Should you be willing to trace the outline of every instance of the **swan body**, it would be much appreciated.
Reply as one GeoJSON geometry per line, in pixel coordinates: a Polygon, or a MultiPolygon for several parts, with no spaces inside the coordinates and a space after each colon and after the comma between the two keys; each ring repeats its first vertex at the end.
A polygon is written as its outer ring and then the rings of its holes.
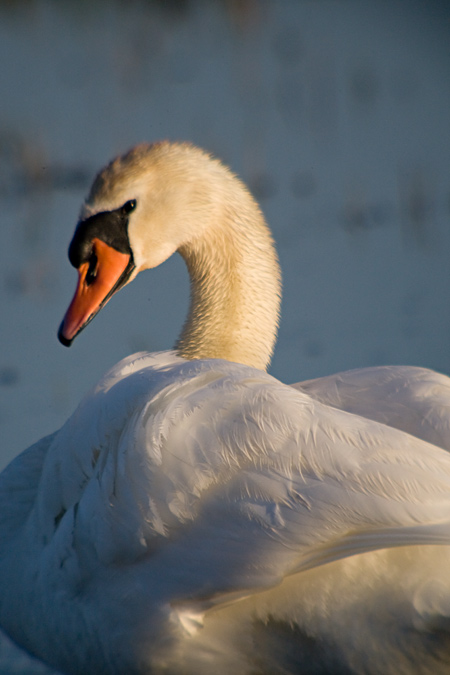
{"type": "Polygon", "coordinates": [[[190,145],[164,143],[136,148],[106,167],[98,176],[87,199],[68,255],[80,274],[77,291],[60,329],[60,340],[68,345],[110,296],[143,269],[158,265],[176,250],[185,258],[191,277],[191,310],[175,351],[131,355],[108,372],[59,431],[38,442],[15,459],[0,476],[0,625],[18,644],[63,673],[205,675],[281,675],[306,673],[433,674],[450,672],[450,379],[426,369],[402,367],[361,369],[287,387],[265,372],[274,344],[278,318],[280,278],[272,241],[259,209],[240,182],[216,160],[190,145]]]}

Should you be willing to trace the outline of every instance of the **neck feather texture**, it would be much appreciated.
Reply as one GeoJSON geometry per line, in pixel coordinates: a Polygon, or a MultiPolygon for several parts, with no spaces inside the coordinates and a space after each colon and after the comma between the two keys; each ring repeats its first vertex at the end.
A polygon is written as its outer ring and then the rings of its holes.
{"type": "Polygon", "coordinates": [[[191,283],[191,301],[189,313],[181,335],[176,345],[177,352],[185,358],[220,358],[253,366],[264,370],[268,367],[275,343],[278,324],[281,286],[279,265],[270,232],[256,203],[246,190],[238,183],[241,190],[215,214],[213,226],[207,228],[203,234],[178,250],[187,264],[191,283]]]}

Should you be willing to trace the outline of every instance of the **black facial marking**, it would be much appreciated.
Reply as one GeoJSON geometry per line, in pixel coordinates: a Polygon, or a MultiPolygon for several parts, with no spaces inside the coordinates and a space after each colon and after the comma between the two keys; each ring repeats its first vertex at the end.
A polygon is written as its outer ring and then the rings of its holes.
{"type": "MultiPolygon", "coordinates": [[[[92,260],[93,248],[92,243],[93,239],[98,238],[119,252],[132,255],[128,237],[128,228],[129,214],[135,209],[137,204],[136,200],[129,200],[121,207],[112,211],[101,212],[79,222],[69,248],[68,254],[70,262],[75,268],[79,268],[82,263],[89,262],[94,264],[92,260]]],[[[90,271],[94,273],[95,269],[90,271]]]]}

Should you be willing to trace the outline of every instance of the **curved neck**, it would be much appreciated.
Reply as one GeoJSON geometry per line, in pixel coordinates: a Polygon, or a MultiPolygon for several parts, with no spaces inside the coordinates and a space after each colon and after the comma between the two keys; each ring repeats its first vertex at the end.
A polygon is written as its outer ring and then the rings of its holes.
{"type": "Polygon", "coordinates": [[[187,319],[176,347],[178,354],[186,359],[203,358],[218,358],[249,365],[264,370],[268,367],[275,343],[278,324],[281,285],[279,264],[270,232],[258,207],[251,196],[245,190],[236,205],[236,198],[214,215],[214,221],[203,233],[188,244],[179,248],[179,252],[186,262],[191,282],[191,303],[187,319]]]}

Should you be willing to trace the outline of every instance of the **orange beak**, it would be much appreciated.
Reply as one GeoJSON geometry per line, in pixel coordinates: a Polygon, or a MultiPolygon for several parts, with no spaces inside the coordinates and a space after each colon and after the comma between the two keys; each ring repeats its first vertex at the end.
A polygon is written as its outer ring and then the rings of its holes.
{"type": "Polygon", "coordinates": [[[96,237],[92,242],[93,250],[97,260],[95,275],[88,279],[89,262],[82,263],[78,269],[78,282],[75,294],[66,313],[58,333],[59,340],[64,346],[69,346],[78,333],[87,325],[110,298],[127,280],[133,268],[132,256],[118,251],[96,237]]]}

